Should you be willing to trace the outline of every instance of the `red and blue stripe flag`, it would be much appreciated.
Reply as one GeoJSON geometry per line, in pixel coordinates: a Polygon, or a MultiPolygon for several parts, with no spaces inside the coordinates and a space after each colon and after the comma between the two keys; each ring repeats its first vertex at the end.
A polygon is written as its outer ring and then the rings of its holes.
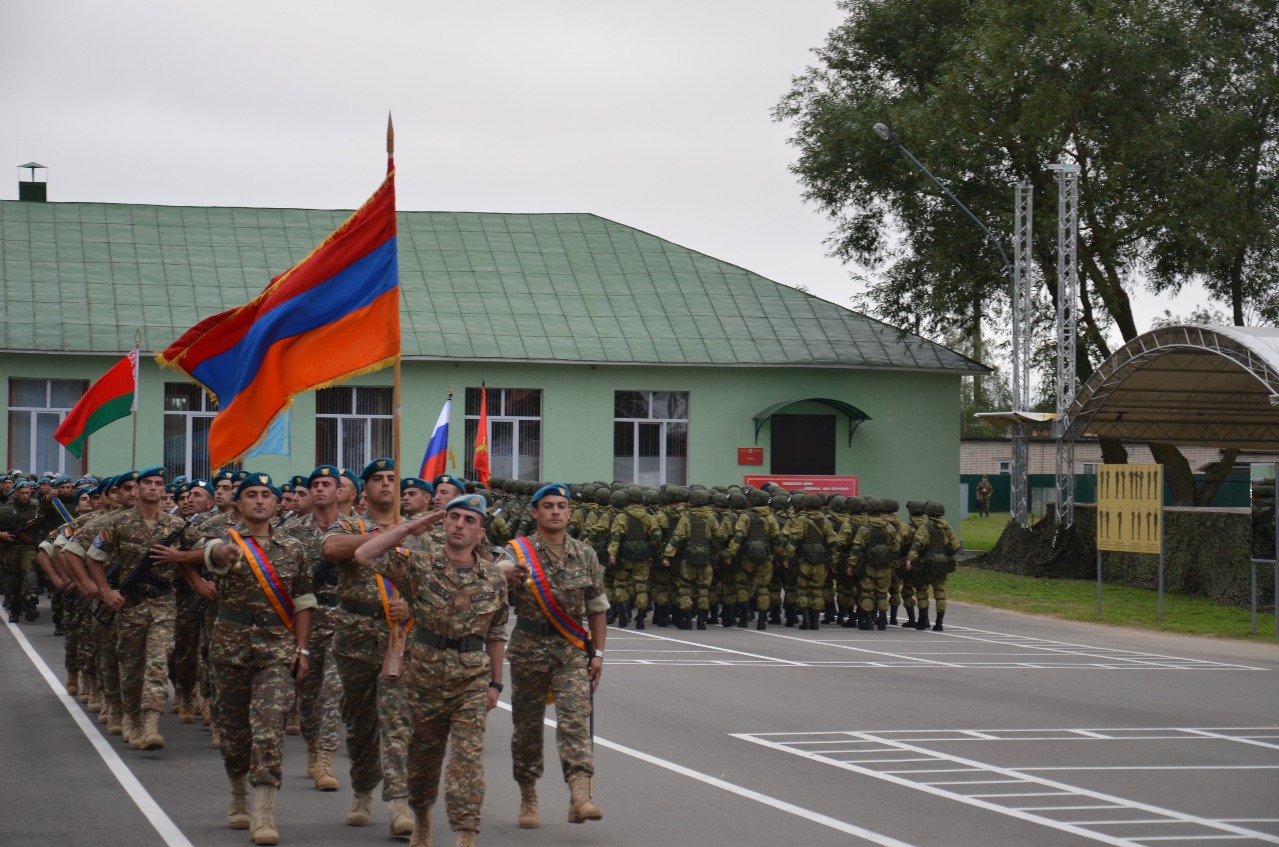
{"type": "Polygon", "coordinates": [[[264,435],[275,418],[291,405],[294,396],[392,365],[400,358],[400,315],[393,161],[388,163],[388,175],[371,198],[301,262],[277,277],[250,304],[207,317],[156,357],[160,363],[184,372],[217,400],[218,412],[209,430],[210,462],[218,468],[245,455],[264,435]]]}
{"type": "Polygon", "coordinates": [[[419,475],[422,480],[431,481],[436,477],[446,473],[448,449],[448,433],[451,410],[452,394],[446,400],[426,449],[419,475]]]}

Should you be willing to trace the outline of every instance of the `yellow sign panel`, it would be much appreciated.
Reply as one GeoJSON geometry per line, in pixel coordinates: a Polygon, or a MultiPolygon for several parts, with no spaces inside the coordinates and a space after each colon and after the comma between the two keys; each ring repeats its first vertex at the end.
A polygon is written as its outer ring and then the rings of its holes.
{"type": "Polygon", "coordinates": [[[1162,530],[1162,501],[1163,497],[1162,466],[1158,464],[1103,464],[1098,467],[1097,482],[1097,549],[1109,551],[1147,553],[1157,554],[1161,552],[1162,530]]]}

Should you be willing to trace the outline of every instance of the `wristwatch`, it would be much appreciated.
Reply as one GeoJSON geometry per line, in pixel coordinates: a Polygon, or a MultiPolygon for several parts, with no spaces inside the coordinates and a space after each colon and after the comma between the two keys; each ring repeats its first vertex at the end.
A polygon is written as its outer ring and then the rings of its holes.
{"type": "Polygon", "coordinates": [[[494,681],[490,681],[489,686],[491,688],[497,690],[499,694],[505,689],[502,683],[494,681]]]}
{"type": "Polygon", "coordinates": [[[303,647],[299,647],[295,649],[295,654],[307,657],[309,658],[311,655],[311,651],[307,648],[303,647]]]}

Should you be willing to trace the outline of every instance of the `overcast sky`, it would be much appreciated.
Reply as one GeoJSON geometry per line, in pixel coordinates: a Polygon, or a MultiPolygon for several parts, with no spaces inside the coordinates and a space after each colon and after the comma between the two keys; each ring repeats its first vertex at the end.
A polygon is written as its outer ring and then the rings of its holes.
{"type": "MultiPolygon", "coordinates": [[[[0,3],[0,122],[0,164],[47,164],[50,201],[354,209],[373,191],[385,170],[384,131],[388,108],[395,115],[398,207],[403,210],[596,213],[846,305],[856,292],[847,268],[826,255],[827,220],[803,202],[790,165],[789,127],[773,123],[768,113],[841,17],[833,0],[647,0],[643,3],[565,0],[477,0],[451,3],[308,0],[227,0],[202,4],[132,0],[5,0],[0,3]]],[[[1141,295],[1142,328],[1159,309],[1189,312],[1194,298],[1171,304],[1141,295]]],[[[16,167],[0,198],[17,198],[16,167]]]]}

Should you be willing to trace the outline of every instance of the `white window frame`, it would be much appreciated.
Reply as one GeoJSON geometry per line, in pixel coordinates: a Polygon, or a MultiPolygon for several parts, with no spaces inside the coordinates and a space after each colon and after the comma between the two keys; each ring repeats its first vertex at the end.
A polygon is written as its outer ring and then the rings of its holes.
{"type": "Polygon", "coordinates": [[[668,461],[668,444],[672,425],[683,424],[686,450],[689,436],[689,420],[687,416],[683,418],[653,417],[654,394],[682,395],[684,399],[684,408],[688,410],[691,399],[690,391],[651,391],[619,390],[614,392],[614,446],[613,467],[614,477],[624,482],[646,485],[659,485],[665,483],[680,485],[687,484],[689,456],[683,456],[683,474],[672,473],[668,461]],[[642,480],[638,471],[640,464],[641,426],[660,424],[658,464],[656,474],[642,480]],[[616,413],[618,399],[617,394],[634,393],[644,395],[649,417],[639,418],[618,417],[616,413]],[[631,442],[633,451],[629,458],[618,454],[616,436],[617,424],[628,424],[632,426],[631,442]],[[628,463],[628,467],[622,467],[619,462],[628,463]]]}
{"type": "MultiPolygon", "coordinates": [[[[180,464],[168,465],[167,425],[163,430],[165,434],[164,457],[170,480],[182,474],[191,479],[207,479],[220,468],[212,468],[208,451],[207,436],[204,443],[203,456],[197,455],[194,434],[195,420],[211,420],[217,415],[217,403],[202,389],[192,393],[199,398],[199,408],[169,409],[171,388],[189,388],[190,383],[166,382],[164,386],[164,424],[174,419],[181,419],[183,426],[183,456],[180,464]],[[204,473],[198,473],[198,465],[206,469],[204,473]]],[[[233,463],[228,469],[239,469],[241,463],[233,463]]]]}
{"type": "MultiPolygon", "coordinates": [[[[509,479],[539,480],[542,466],[542,416],[507,414],[513,392],[537,392],[539,409],[543,408],[543,389],[502,388],[485,388],[487,392],[497,392],[497,402],[489,404],[487,411],[488,424],[487,441],[490,453],[490,466],[493,475],[509,479]],[[522,431],[532,422],[538,423],[536,466],[532,468],[521,468],[521,454],[518,447],[522,442],[522,431]],[[494,452],[493,428],[494,423],[512,423],[512,449],[509,457],[494,452]],[[509,459],[510,470],[501,466],[499,460],[509,459]]],[[[464,472],[468,479],[474,477],[474,447],[475,435],[478,430],[479,414],[464,414],[464,434],[466,459],[464,463],[464,472]]],[[[470,391],[480,392],[480,387],[468,387],[464,396],[464,408],[470,409],[470,391]]]]}
{"type": "Polygon", "coordinates": [[[1082,462],[1082,469],[1081,473],[1084,475],[1091,475],[1096,476],[1098,473],[1098,468],[1100,463],[1090,462],[1082,462]]]}
{"type": "Polygon", "coordinates": [[[1012,460],[998,460],[998,475],[1010,475],[1012,468],[1012,460]]]}
{"type": "MultiPolygon", "coordinates": [[[[359,391],[392,391],[391,386],[353,386],[345,385],[317,390],[316,432],[316,464],[331,464],[341,468],[349,468],[358,473],[372,460],[382,456],[373,455],[373,427],[375,421],[385,421],[387,427],[393,428],[393,414],[370,414],[358,412],[359,391]],[[349,412],[333,413],[319,411],[319,392],[349,392],[349,412]],[[326,457],[321,455],[322,445],[319,429],[322,420],[337,420],[336,457],[326,457]],[[355,430],[365,455],[357,457],[345,455],[346,436],[351,430],[355,430]]],[[[389,449],[385,455],[391,455],[389,449]]]]}
{"type": "Polygon", "coordinates": [[[89,380],[57,379],[22,377],[11,377],[9,381],[8,408],[8,440],[7,453],[10,468],[16,467],[25,471],[38,474],[48,471],[80,477],[88,461],[88,449],[87,444],[81,458],[77,459],[64,448],[57,450],[57,467],[37,467],[38,461],[37,443],[39,439],[38,416],[57,414],[59,426],[72,408],[53,407],[52,392],[54,382],[76,384],[82,397],[89,388],[89,380]],[[12,406],[15,381],[44,384],[45,406],[12,406]],[[15,436],[12,421],[14,414],[26,414],[28,418],[27,433],[29,439],[25,456],[14,455],[13,441],[15,436]]]}

